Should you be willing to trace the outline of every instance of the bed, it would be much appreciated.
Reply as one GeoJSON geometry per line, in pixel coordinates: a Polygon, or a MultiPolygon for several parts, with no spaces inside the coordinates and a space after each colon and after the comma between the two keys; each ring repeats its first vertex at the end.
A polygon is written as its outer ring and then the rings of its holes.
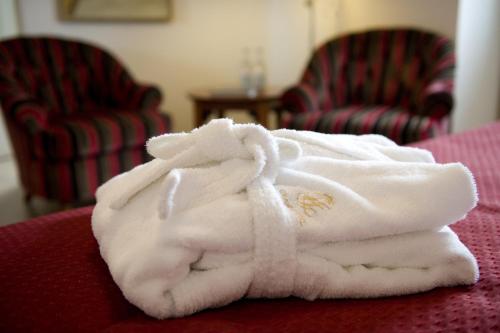
{"type": "Polygon", "coordinates": [[[221,308],[206,310],[187,317],[160,321],[149,317],[126,301],[113,281],[105,264],[101,258],[90,227],[92,207],[71,210],[0,228],[0,332],[274,332],[493,332],[500,332],[500,269],[497,259],[500,251],[500,122],[474,130],[422,142],[413,145],[431,150],[439,162],[460,161],[469,167],[475,176],[480,196],[479,204],[465,219],[452,227],[478,259],[481,275],[479,282],[473,286],[435,289],[429,292],[407,296],[362,300],[323,300],[311,302],[295,298],[242,300],[221,308]]]}

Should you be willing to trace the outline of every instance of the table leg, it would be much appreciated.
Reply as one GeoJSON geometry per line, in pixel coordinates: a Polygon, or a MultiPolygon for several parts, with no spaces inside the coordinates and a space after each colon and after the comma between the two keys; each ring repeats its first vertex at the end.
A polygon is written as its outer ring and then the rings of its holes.
{"type": "Polygon", "coordinates": [[[256,110],[256,118],[257,122],[263,126],[263,127],[267,128],[269,127],[268,120],[269,110],[269,106],[266,104],[258,104],[256,110]]]}
{"type": "Polygon", "coordinates": [[[195,109],[194,107],[195,115],[195,127],[199,127],[203,125],[205,121],[206,117],[206,113],[203,107],[200,103],[195,103],[195,109]]]}
{"type": "Polygon", "coordinates": [[[276,124],[277,128],[280,128],[283,115],[283,111],[284,111],[282,107],[280,106],[279,106],[274,109],[276,114],[276,124]]]}

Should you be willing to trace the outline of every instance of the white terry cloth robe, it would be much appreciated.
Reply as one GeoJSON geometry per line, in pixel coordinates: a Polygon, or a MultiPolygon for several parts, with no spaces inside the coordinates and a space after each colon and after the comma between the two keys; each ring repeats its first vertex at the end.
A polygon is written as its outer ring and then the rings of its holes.
{"type": "Polygon", "coordinates": [[[257,124],[238,125],[227,119],[218,119],[189,133],[168,134],[150,139],[146,148],[156,159],[110,180],[99,188],[92,218],[93,231],[113,278],[129,301],[156,318],[180,317],[206,308],[222,306],[244,297],[286,297],[292,295],[311,300],[318,298],[358,298],[408,294],[439,287],[475,283],[478,278],[478,268],[474,257],[448,226],[462,219],[476,205],[477,197],[474,180],[468,169],[459,163],[436,164],[430,152],[421,149],[398,146],[388,139],[377,135],[329,135],[303,131],[283,130],[269,131],[257,124]]]}

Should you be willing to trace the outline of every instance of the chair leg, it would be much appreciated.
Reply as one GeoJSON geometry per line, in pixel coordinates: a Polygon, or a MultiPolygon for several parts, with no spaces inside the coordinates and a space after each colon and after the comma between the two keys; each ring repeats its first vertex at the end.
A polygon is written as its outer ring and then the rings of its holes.
{"type": "Polygon", "coordinates": [[[28,216],[33,217],[37,216],[37,212],[34,206],[35,206],[33,203],[33,196],[31,193],[27,192],[25,192],[23,196],[23,200],[25,205],[28,216]]]}
{"type": "Polygon", "coordinates": [[[31,201],[32,197],[33,197],[31,193],[27,192],[25,192],[23,198],[24,201],[26,205],[31,206],[31,201]]]}

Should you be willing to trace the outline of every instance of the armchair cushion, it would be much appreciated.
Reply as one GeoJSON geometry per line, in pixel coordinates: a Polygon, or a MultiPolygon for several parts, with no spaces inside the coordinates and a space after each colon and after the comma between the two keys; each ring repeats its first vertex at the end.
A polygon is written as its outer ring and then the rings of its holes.
{"type": "Polygon", "coordinates": [[[170,127],[170,119],[168,115],[154,110],[139,111],[123,110],[97,110],[57,118],[42,132],[35,136],[35,154],[38,159],[45,159],[60,160],[89,157],[116,152],[125,149],[135,148],[143,145],[149,137],[168,131],[170,127]]]}
{"type": "Polygon", "coordinates": [[[327,133],[369,134],[371,133],[384,135],[390,138],[399,144],[404,144],[429,138],[447,133],[448,127],[448,120],[444,121],[440,119],[428,116],[422,116],[417,114],[413,114],[404,110],[391,108],[386,106],[375,106],[371,107],[353,106],[351,107],[343,108],[328,112],[310,112],[293,115],[288,113],[284,115],[281,127],[289,128],[299,130],[306,130],[327,133]]]}

